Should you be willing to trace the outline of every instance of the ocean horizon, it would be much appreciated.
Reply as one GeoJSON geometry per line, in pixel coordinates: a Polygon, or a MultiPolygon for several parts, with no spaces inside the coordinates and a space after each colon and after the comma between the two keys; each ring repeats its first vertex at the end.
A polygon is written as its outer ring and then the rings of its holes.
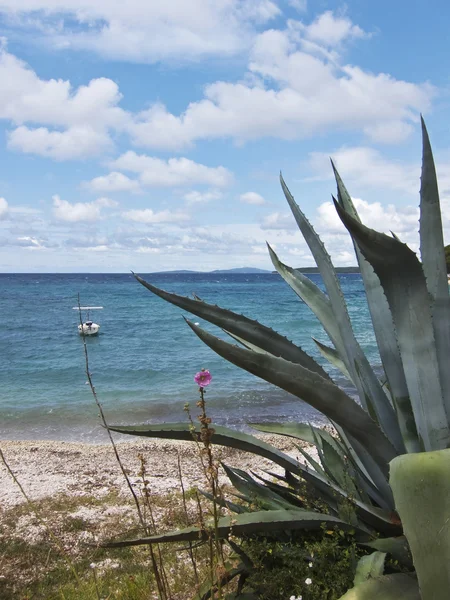
{"type": "MultiPolygon", "coordinates": [[[[131,273],[27,273],[0,273],[0,306],[6,324],[0,337],[1,362],[0,367],[0,438],[5,439],[43,439],[90,442],[107,441],[87,379],[82,338],[77,332],[78,312],[73,310],[79,294],[82,305],[103,306],[103,310],[91,316],[101,325],[100,335],[86,339],[90,366],[95,388],[109,424],[141,424],[188,420],[183,406],[189,402],[193,418],[197,413],[198,390],[193,377],[202,368],[210,369],[213,379],[207,390],[207,409],[214,423],[245,430],[252,421],[299,421],[326,423],[322,416],[302,401],[223,360],[201,342],[183,321],[183,313],[217,336],[226,337],[220,330],[156,297],[137,282],[131,273]]],[[[337,383],[351,394],[355,393],[349,382],[321,358],[311,337],[327,342],[327,337],[314,315],[276,273],[173,273],[140,274],[158,287],[184,295],[196,294],[204,300],[246,315],[272,327],[295,342],[327,368],[337,383]]],[[[339,274],[356,334],[371,363],[377,366],[379,362],[361,278],[359,274],[339,274]]],[[[322,287],[320,275],[310,274],[311,279],[322,287]]]]}

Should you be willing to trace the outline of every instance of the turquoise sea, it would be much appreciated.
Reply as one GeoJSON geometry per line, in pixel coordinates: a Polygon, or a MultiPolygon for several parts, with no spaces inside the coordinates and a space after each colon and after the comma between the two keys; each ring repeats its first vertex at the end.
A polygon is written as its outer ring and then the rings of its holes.
{"type": "MultiPolygon", "coordinates": [[[[0,274],[0,310],[3,320],[0,336],[0,439],[45,439],[91,441],[105,441],[105,433],[100,426],[97,409],[87,384],[82,340],[77,331],[78,315],[73,309],[79,293],[82,305],[101,305],[105,309],[92,315],[101,325],[100,336],[87,339],[90,367],[98,395],[110,423],[145,423],[186,420],[183,405],[189,401],[196,415],[197,387],[192,378],[203,366],[211,371],[213,380],[207,391],[208,410],[214,422],[242,429],[247,421],[321,420],[321,416],[303,402],[226,362],[201,343],[184,322],[181,310],[155,297],[127,274],[0,274]]],[[[277,274],[143,274],[148,281],[162,288],[184,295],[196,294],[203,299],[257,319],[284,334],[317,358],[312,336],[326,342],[327,338],[315,317],[277,274]]],[[[379,362],[360,275],[340,275],[357,336],[372,364],[379,362]]],[[[333,372],[338,384],[352,392],[344,378],[333,372]]],[[[193,320],[212,331],[213,327],[194,316],[193,320]]],[[[312,280],[320,284],[319,275],[311,275],[312,280]]]]}

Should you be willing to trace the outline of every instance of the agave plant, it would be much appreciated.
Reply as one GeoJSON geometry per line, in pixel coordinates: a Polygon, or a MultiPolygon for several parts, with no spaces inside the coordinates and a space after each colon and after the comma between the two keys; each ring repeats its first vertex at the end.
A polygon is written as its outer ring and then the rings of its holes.
{"type": "MultiPolygon", "coordinates": [[[[303,423],[251,423],[253,428],[306,441],[316,446],[319,462],[305,453],[306,466],[254,436],[216,426],[211,442],[264,456],[283,468],[284,476],[273,474],[271,479],[257,478],[237,469],[224,468],[243,500],[258,501],[259,510],[251,511],[245,505],[228,503],[228,507],[237,512],[232,521],[226,516],[217,525],[220,536],[318,529],[325,524],[351,533],[375,553],[360,563],[353,588],[344,597],[368,600],[372,598],[443,599],[450,596],[450,483],[449,455],[450,437],[450,306],[437,180],[428,134],[422,120],[423,148],[420,199],[420,231],[421,263],[415,253],[395,235],[382,234],[363,225],[341,177],[332,163],[337,185],[336,211],[352,238],[362,277],[384,373],[378,378],[355,337],[340,284],[327,251],[280,176],[282,189],[295,219],[317,263],[327,293],[322,292],[308,277],[282,263],[269,245],[269,254],[276,270],[319,319],[332,345],[317,344],[319,352],[351,380],[358,392],[359,403],[340,389],[318,362],[298,346],[263,324],[196,298],[191,299],[164,291],[136,276],[139,282],[157,296],[225,330],[240,346],[214,336],[187,319],[187,324],[204,343],[230,362],[300,398],[324,414],[336,428],[337,436],[303,423]],[[398,562],[400,572],[382,575],[386,554],[398,562]],[[316,507],[303,503],[305,488],[318,499],[316,507]]],[[[132,435],[190,440],[194,434],[187,423],[149,426],[111,427],[115,431],[132,435]]],[[[125,545],[169,541],[192,541],[208,534],[194,527],[182,531],[119,543],[125,545]]]]}

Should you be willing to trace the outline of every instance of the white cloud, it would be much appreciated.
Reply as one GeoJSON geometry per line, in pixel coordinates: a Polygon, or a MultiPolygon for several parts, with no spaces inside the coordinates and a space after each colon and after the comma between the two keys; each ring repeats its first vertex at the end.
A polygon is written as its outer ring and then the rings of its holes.
{"type": "Polygon", "coordinates": [[[109,133],[110,129],[122,130],[131,118],[129,114],[118,106],[121,96],[117,84],[108,78],[93,79],[87,84],[74,89],[69,81],[60,79],[41,80],[37,75],[25,62],[8,52],[3,41],[0,45],[0,77],[4,83],[0,91],[0,119],[6,119],[18,126],[7,134],[10,148],[61,160],[90,156],[103,152],[109,148],[111,142],[109,133]]]}
{"type": "Polygon", "coordinates": [[[340,44],[345,40],[351,38],[361,38],[368,35],[358,26],[353,24],[349,18],[344,16],[341,17],[334,15],[332,11],[326,11],[320,15],[309,25],[305,27],[305,34],[308,39],[321,44],[327,47],[335,46],[340,44]]]}
{"type": "Polygon", "coordinates": [[[165,160],[145,155],[139,155],[132,151],[128,151],[117,159],[110,163],[111,168],[134,172],[139,174],[141,184],[145,186],[165,187],[204,184],[220,187],[226,186],[232,182],[233,177],[230,171],[222,166],[216,167],[208,167],[186,158],[172,158],[165,160]]]}
{"type": "Polygon", "coordinates": [[[297,225],[294,218],[291,213],[285,212],[276,212],[268,215],[264,218],[261,227],[264,230],[293,231],[297,231],[298,229],[297,225]]]}
{"type": "Polygon", "coordinates": [[[39,239],[35,237],[29,236],[19,236],[16,241],[16,245],[27,249],[36,250],[41,250],[46,248],[45,241],[39,239]]]}
{"type": "Polygon", "coordinates": [[[76,222],[93,222],[99,220],[101,217],[101,212],[102,208],[110,208],[118,205],[116,202],[108,198],[100,198],[91,202],[83,202],[71,203],[62,199],[58,195],[52,196],[53,202],[53,215],[56,220],[75,223],[76,222]]]}
{"type": "Polygon", "coordinates": [[[255,192],[250,191],[240,195],[240,198],[241,202],[254,205],[260,205],[265,204],[265,199],[259,194],[255,192]]]}
{"type": "Polygon", "coordinates": [[[396,79],[385,73],[373,74],[355,66],[342,64],[335,50],[331,52],[318,41],[328,28],[336,27],[332,44],[342,43],[348,37],[361,37],[362,32],[346,18],[336,19],[327,13],[327,17],[308,26],[298,22],[290,22],[286,30],[266,30],[256,38],[251,54],[247,82],[243,81],[235,83],[218,81],[205,87],[203,99],[190,103],[180,115],[171,114],[160,102],[140,113],[127,129],[135,143],[143,146],[168,149],[178,149],[189,146],[199,139],[232,138],[238,143],[269,136],[285,139],[300,139],[328,130],[364,131],[368,137],[380,142],[392,143],[404,140],[411,130],[411,124],[418,121],[418,113],[428,111],[436,90],[428,83],[418,84],[396,79]]]}
{"type": "Polygon", "coordinates": [[[220,199],[223,195],[221,191],[212,189],[205,192],[201,192],[197,190],[193,190],[187,193],[183,196],[187,204],[190,205],[202,203],[206,203],[211,201],[220,199]]]}
{"type": "Polygon", "coordinates": [[[307,9],[307,0],[288,0],[288,4],[299,12],[305,12],[307,9]]]}
{"type": "Polygon", "coordinates": [[[104,176],[99,176],[87,182],[83,182],[83,186],[95,192],[123,192],[127,191],[132,192],[139,192],[141,188],[139,182],[128,177],[122,173],[114,171],[104,176]]]}
{"type": "Polygon", "coordinates": [[[129,211],[123,212],[122,215],[125,219],[147,224],[164,223],[171,223],[184,222],[190,219],[189,215],[181,211],[172,211],[166,210],[155,212],[151,209],[143,209],[141,210],[135,209],[129,211]]]}
{"type": "MultiPolygon", "coordinates": [[[[305,166],[309,173],[315,172],[318,176],[307,177],[306,181],[326,179],[333,179],[329,158],[330,154],[350,192],[357,187],[366,187],[397,191],[413,195],[418,198],[420,186],[420,162],[408,162],[388,159],[381,152],[370,147],[361,147],[344,147],[330,153],[310,153],[309,158],[305,166]]],[[[440,157],[436,154],[435,158],[439,185],[441,195],[450,194],[450,162],[448,157],[440,157]]]]}
{"type": "Polygon", "coordinates": [[[5,198],[1,197],[0,198],[0,220],[2,219],[6,219],[9,213],[9,207],[8,203],[5,198]]]}
{"type": "MultiPolygon", "coordinates": [[[[301,139],[326,130],[364,131],[368,137],[378,142],[395,143],[407,137],[420,112],[429,110],[435,89],[427,83],[419,84],[398,80],[385,73],[374,74],[344,63],[339,57],[337,49],[348,39],[362,36],[363,32],[346,17],[338,17],[328,11],[309,24],[289,20],[285,30],[267,30],[253,37],[248,70],[239,82],[217,81],[206,86],[203,99],[189,104],[181,115],[172,114],[158,101],[145,110],[135,113],[120,108],[122,96],[117,83],[107,78],[97,78],[77,87],[62,79],[42,79],[24,62],[7,51],[4,45],[0,48],[0,77],[4,84],[0,91],[0,118],[13,122],[14,128],[7,134],[10,148],[59,160],[80,159],[104,153],[113,146],[111,134],[127,134],[136,146],[177,151],[205,139],[230,138],[239,143],[262,138],[301,139]]],[[[206,29],[219,15],[230,14],[241,23],[265,22],[276,13],[276,6],[267,0],[223,0],[217,3],[206,0],[195,0],[205,4],[205,13],[196,13],[190,4],[182,3],[174,13],[174,0],[148,10],[148,17],[161,25],[164,20],[174,36],[178,35],[177,22],[206,29]]],[[[22,5],[23,10],[48,10],[45,14],[55,16],[66,9],[65,16],[74,12],[74,18],[92,26],[89,34],[97,40],[99,33],[93,33],[110,5],[126,19],[130,2],[119,9],[116,2],[97,0],[81,5],[73,0],[32,0],[14,0],[14,7],[22,5]]],[[[181,176],[196,164],[184,159],[170,159],[149,165],[150,174],[142,173],[143,185],[147,177],[150,185],[172,185],[163,180],[184,179],[186,185],[196,184],[199,177],[181,176]],[[162,177],[156,173],[162,165],[162,177]]],[[[208,185],[219,186],[217,170],[214,177],[202,177],[208,185]]],[[[103,26],[108,30],[121,27],[120,19],[103,26]]],[[[0,6],[13,11],[12,0],[4,0],[0,6]]],[[[164,36],[164,46],[171,49],[170,36],[164,36]]],[[[123,43],[126,48],[130,43],[125,37],[123,43]]]]}
{"type": "Polygon", "coordinates": [[[13,18],[15,27],[22,25],[24,32],[59,49],[90,50],[108,58],[150,63],[165,60],[190,61],[210,56],[229,57],[247,48],[255,33],[255,26],[267,22],[281,13],[276,1],[268,0],[167,0],[163,2],[142,2],[138,0],[129,0],[125,3],[111,0],[2,0],[0,8],[4,15],[13,18]]]}
{"type": "Polygon", "coordinates": [[[26,153],[48,157],[58,161],[73,159],[80,159],[99,154],[109,148],[111,142],[109,136],[106,132],[98,131],[88,126],[71,127],[65,131],[51,131],[44,127],[32,129],[25,126],[21,126],[8,134],[8,148],[26,153]]]}
{"type": "MultiPolygon", "coordinates": [[[[411,206],[397,207],[392,204],[385,206],[378,202],[370,203],[361,199],[353,198],[353,201],[363,223],[368,226],[378,231],[387,233],[391,230],[401,236],[406,233],[408,237],[416,236],[419,226],[419,208],[411,206]]],[[[347,231],[341,221],[332,202],[325,202],[318,207],[318,228],[324,231],[328,234],[343,234],[348,235],[347,231]]]]}

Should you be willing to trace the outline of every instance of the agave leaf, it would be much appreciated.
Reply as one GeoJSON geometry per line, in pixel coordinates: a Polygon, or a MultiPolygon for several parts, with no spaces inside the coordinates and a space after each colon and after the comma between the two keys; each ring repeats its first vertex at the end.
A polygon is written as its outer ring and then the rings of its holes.
{"type": "Polygon", "coordinates": [[[313,340],[317,346],[322,355],[335,367],[340,370],[343,375],[352,382],[352,379],[343,359],[337,350],[322,343],[313,337],[313,340]]]}
{"type": "Polygon", "coordinates": [[[437,180],[433,156],[429,138],[423,118],[421,117],[423,146],[421,186],[420,193],[420,247],[424,273],[426,278],[426,284],[432,300],[432,312],[440,377],[447,414],[450,419],[450,370],[448,366],[448,358],[450,354],[450,300],[448,286],[441,213],[437,180]]]}
{"type": "Polygon", "coordinates": [[[396,506],[402,521],[404,532],[409,544],[423,599],[448,600],[450,587],[450,540],[449,536],[450,514],[450,448],[438,451],[409,454],[398,457],[391,462],[390,482],[393,490],[396,506]]]}
{"type": "Polygon", "coordinates": [[[421,600],[421,597],[417,581],[414,576],[406,574],[389,574],[366,581],[353,588],[343,595],[339,600],[421,600]]]}
{"type": "Polygon", "coordinates": [[[409,569],[413,570],[413,563],[409,547],[408,542],[405,536],[401,536],[393,538],[381,538],[361,544],[363,545],[376,550],[390,554],[393,559],[399,562],[403,566],[409,569]]]}
{"type": "Polygon", "coordinates": [[[296,438],[311,444],[315,445],[315,437],[313,433],[315,431],[316,433],[320,432],[321,436],[334,446],[336,450],[342,452],[342,448],[339,447],[339,441],[328,433],[327,431],[315,427],[309,424],[293,422],[278,423],[274,422],[257,423],[251,422],[247,424],[257,430],[263,432],[271,433],[296,438]]]}
{"type": "MultiPolygon", "coordinates": [[[[209,576],[200,587],[199,591],[195,595],[191,600],[210,600],[218,589],[219,580],[212,580],[209,576]]],[[[237,567],[229,568],[223,572],[220,578],[220,586],[223,587],[229,583],[234,579],[247,572],[247,567],[241,562],[237,567]]]]}
{"type": "Polygon", "coordinates": [[[198,336],[203,341],[223,358],[302,399],[342,426],[349,433],[357,439],[369,450],[380,467],[387,475],[388,471],[386,462],[398,454],[378,426],[363,409],[350,398],[338,386],[303,367],[274,356],[260,354],[229,344],[210,334],[199,327],[188,321],[189,326],[198,336]]]}
{"type": "MultiPolygon", "coordinates": [[[[356,244],[352,239],[366,293],[367,300],[382,364],[396,409],[402,434],[408,452],[419,452],[420,448],[406,380],[391,314],[388,303],[379,279],[370,263],[364,257],[356,244]]],[[[338,198],[340,206],[352,217],[361,223],[361,220],[350,196],[332,160],[331,162],[338,189],[338,198]]]]}
{"type": "Polygon", "coordinates": [[[245,551],[236,543],[231,539],[227,540],[227,542],[236,555],[240,558],[245,567],[249,570],[254,569],[254,563],[245,551]]]}
{"type": "Polygon", "coordinates": [[[384,572],[384,565],[386,556],[385,552],[376,551],[369,555],[361,557],[357,565],[354,581],[354,587],[369,579],[382,576],[384,572]]]}
{"type": "Polygon", "coordinates": [[[243,505],[234,503],[230,501],[220,497],[214,497],[211,493],[204,490],[197,490],[205,497],[210,500],[214,501],[222,507],[227,508],[232,512],[239,513],[250,512],[250,509],[243,505]]]}
{"type": "Polygon", "coordinates": [[[278,484],[268,480],[251,470],[251,475],[256,479],[260,481],[266,487],[273,492],[277,494],[289,503],[290,508],[296,507],[294,508],[305,509],[304,503],[299,499],[297,495],[293,494],[290,488],[278,484]]]}
{"type": "MultiPolygon", "coordinates": [[[[390,308],[379,279],[370,263],[364,257],[356,244],[352,239],[365,290],[379,352],[397,414],[400,429],[407,452],[417,452],[421,450],[404,371],[391,314],[390,308]]],[[[361,220],[350,196],[332,160],[331,162],[337,185],[339,203],[346,212],[360,223],[361,220]]]]}
{"type": "Polygon", "coordinates": [[[296,446],[298,450],[304,458],[306,462],[306,466],[309,463],[316,472],[320,474],[327,479],[329,479],[329,478],[325,471],[319,463],[306,451],[299,446],[298,445],[296,446]]]}
{"type": "Polygon", "coordinates": [[[298,363],[315,372],[320,373],[322,377],[329,377],[321,366],[311,357],[299,347],[280,334],[256,321],[228,310],[200,301],[170,293],[158,288],[135,274],[137,280],[150,291],[161,298],[210,322],[241,338],[245,341],[276,356],[280,356],[291,362],[298,363]]]}
{"type": "MultiPolygon", "coordinates": [[[[255,429],[269,433],[275,433],[299,439],[314,445],[317,440],[322,443],[321,439],[325,438],[341,456],[347,456],[352,459],[356,471],[356,475],[363,490],[381,507],[390,510],[394,508],[394,500],[387,479],[365,449],[360,444],[355,443],[357,450],[351,445],[342,429],[338,426],[340,441],[331,435],[324,429],[319,429],[304,423],[290,423],[248,423],[255,429]],[[372,480],[376,480],[380,488],[376,487],[372,480]],[[314,436],[313,431],[321,434],[314,436]],[[368,468],[364,466],[365,462],[368,468]]],[[[313,460],[302,448],[297,447],[299,451],[312,466],[315,470],[325,476],[325,473],[320,465],[313,460]]]]}
{"type": "Polygon", "coordinates": [[[372,409],[376,415],[381,427],[399,453],[406,451],[394,410],[389,401],[354,335],[341,288],[335,271],[330,258],[321,240],[295,201],[281,175],[280,177],[281,184],[286,198],[299,227],[314,257],[326,288],[339,329],[345,352],[342,356],[346,356],[346,365],[359,392],[361,401],[367,410],[372,409]],[[365,381],[364,386],[360,380],[360,372],[364,377],[365,381]]]}
{"type": "Polygon", "coordinates": [[[273,249],[267,243],[270,257],[275,269],[299,297],[309,307],[319,320],[334,345],[346,356],[338,325],[332,307],[330,300],[317,285],[312,282],[307,276],[281,262],[273,249]]]}
{"type": "MultiPolygon", "coordinates": [[[[393,522],[389,513],[366,504],[355,499],[349,498],[345,491],[330,482],[325,478],[309,469],[294,459],[272,446],[253,436],[219,426],[214,426],[214,432],[211,438],[211,443],[246,451],[267,458],[282,467],[287,472],[301,476],[304,480],[313,486],[317,493],[323,497],[324,501],[333,503],[341,496],[348,499],[355,504],[356,509],[362,520],[378,531],[388,536],[399,534],[399,526],[393,522]]],[[[200,442],[200,430],[193,431],[188,423],[165,423],[167,424],[132,426],[109,426],[109,430],[124,434],[147,437],[191,441],[196,438],[200,442]]]]}
{"type": "Polygon", "coordinates": [[[287,501],[278,494],[267,487],[253,480],[246,472],[239,469],[234,469],[222,463],[222,466],[231,482],[236,489],[247,497],[250,502],[256,502],[263,508],[268,510],[287,509],[293,509],[292,504],[287,501]]]}
{"type": "Polygon", "coordinates": [[[349,454],[354,458],[357,468],[360,463],[364,466],[364,470],[360,469],[359,470],[363,478],[367,472],[369,475],[367,482],[369,487],[366,486],[366,490],[369,494],[380,506],[392,511],[395,505],[393,495],[384,471],[379,466],[370,452],[356,439],[350,435],[342,439],[348,441],[349,454]],[[373,481],[374,487],[369,486],[373,481]]]}
{"type": "Polygon", "coordinates": [[[450,442],[450,434],[443,402],[429,300],[429,296],[422,268],[414,252],[405,245],[391,237],[366,227],[348,214],[335,202],[336,209],[342,221],[358,245],[365,258],[371,263],[383,287],[392,312],[409,392],[419,435],[426,450],[445,448],[450,442]]]}
{"type": "MultiPolygon", "coordinates": [[[[406,449],[410,452],[421,451],[404,372],[389,306],[378,277],[370,264],[361,253],[357,244],[353,243],[365,289],[368,305],[372,320],[376,339],[381,359],[396,410],[400,428],[406,449]]],[[[360,222],[359,216],[351,198],[332,160],[331,161],[338,189],[338,198],[340,206],[351,216],[360,222]]]]}
{"type": "MultiPolygon", "coordinates": [[[[223,539],[231,535],[249,535],[257,533],[276,534],[281,531],[310,530],[320,530],[324,525],[330,528],[336,527],[341,530],[354,532],[355,537],[363,541],[367,541],[369,537],[365,531],[354,527],[330,515],[294,509],[288,510],[276,510],[260,511],[223,517],[218,520],[217,531],[219,538],[223,539]]],[[[209,531],[195,526],[163,534],[130,540],[123,540],[102,544],[103,547],[126,547],[149,544],[158,543],[206,540],[214,533],[214,529],[209,531]]]]}
{"type": "Polygon", "coordinates": [[[322,447],[324,462],[324,468],[329,475],[336,483],[338,485],[348,493],[360,499],[360,495],[349,473],[349,465],[345,464],[342,458],[336,451],[332,445],[325,440],[322,440],[322,447]]]}

